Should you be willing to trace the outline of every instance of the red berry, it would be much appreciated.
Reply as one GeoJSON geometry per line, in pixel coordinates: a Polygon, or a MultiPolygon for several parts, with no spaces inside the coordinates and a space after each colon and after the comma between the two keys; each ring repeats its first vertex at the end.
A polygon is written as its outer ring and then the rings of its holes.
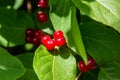
{"type": "Polygon", "coordinates": [[[55,39],[63,37],[63,32],[60,30],[59,30],[55,32],[54,31],[53,36],[55,39]]]}
{"type": "Polygon", "coordinates": [[[36,45],[40,45],[41,41],[38,39],[37,38],[33,38],[33,44],[36,45]]]}
{"type": "Polygon", "coordinates": [[[66,41],[64,37],[59,38],[55,39],[56,46],[60,46],[59,47],[64,45],[66,42],[66,41]]]}
{"type": "Polygon", "coordinates": [[[80,61],[79,63],[78,61],[78,69],[82,72],[87,72],[88,71],[87,66],[88,65],[85,65],[84,61],[80,61]]]}
{"type": "Polygon", "coordinates": [[[41,42],[41,43],[45,45],[47,42],[47,41],[51,39],[52,38],[48,35],[46,35],[42,37],[41,42]]]}
{"type": "Polygon", "coordinates": [[[47,22],[47,15],[44,13],[40,11],[38,13],[38,21],[43,23],[46,22],[47,22]]]}
{"type": "Polygon", "coordinates": [[[45,45],[45,47],[49,50],[53,50],[55,47],[55,41],[51,39],[47,41],[45,45]]]}
{"type": "Polygon", "coordinates": [[[48,1],[46,0],[39,0],[38,5],[38,7],[43,8],[43,9],[48,7],[48,1]]]}
{"type": "Polygon", "coordinates": [[[25,32],[26,36],[29,37],[33,37],[34,31],[33,29],[26,29],[25,32]]]}
{"type": "Polygon", "coordinates": [[[33,42],[33,38],[28,36],[25,38],[26,43],[32,43],[33,42]]]}
{"type": "Polygon", "coordinates": [[[36,30],[34,33],[34,37],[38,39],[41,39],[43,34],[43,31],[41,30],[36,30]]]}
{"type": "Polygon", "coordinates": [[[87,67],[89,70],[93,70],[96,66],[96,65],[95,61],[91,58],[89,58],[88,61],[87,67]]]}

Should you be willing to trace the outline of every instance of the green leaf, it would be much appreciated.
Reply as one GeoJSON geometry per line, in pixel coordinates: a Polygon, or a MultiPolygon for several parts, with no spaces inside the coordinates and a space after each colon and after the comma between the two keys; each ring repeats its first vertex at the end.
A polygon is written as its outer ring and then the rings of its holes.
{"type": "Polygon", "coordinates": [[[112,29],[104,26],[104,25],[98,23],[92,22],[88,23],[84,23],[80,25],[81,31],[83,38],[85,46],[85,47],[87,51],[97,62],[100,66],[101,66],[107,63],[107,62],[116,61],[120,60],[119,56],[120,52],[120,35],[112,29]]]}
{"type": "Polygon", "coordinates": [[[76,18],[76,8],[70,0],[50,0],[51,9],[50,16],[52,22],[55,30],[62,30],[64,32],[65,36],[65,37],[67,41],[68,46],[75,52],[80,55],[81,55],[81,56],[85,62],[86,64],[87,62],[87,58],[83,43],[79,29],[78,24],[76,18]]]}
{"type": "Polygon", "coordinates": [[[38,49],[36,50],[33,62],[34,69],[36,73],[40,80],[74,80],[76,76],[77,71],[76,62],[75,58],[74,57],[68,49],[64,47],[62,47],[59,51],[55,50],[50,52],[48,51],[47,50],[44,46],[40,45],[42,46],[38,47],[38,49]]]}
{"type": "Polygon", "coordinates": [[[0,79],[3,80],[15,80],[23,75],[25,71],[25,69],[21,62],[19,61],[21,60],[19,60],[15,57],[11,55],[6,51],[2,48],[0,48],[0,79]]]}
{"type": "Polygon", "coordinates": [[[36,74],[35,74],[34,70],[30,69],[26,69],[26,71],[24,75],[18,79],[16,80],[39,80],[36,74]]]}
{"type": "Polygon", "coordinates": [[[18,79],[16,80],[39,80],[36,74],[35,73],[34,68],[33,70],[33,66],[32,63],[33,65],[33,60],[34,54],[32,53],[24,53],[16,56],[22,61],[22,62],[26,69],[26,71],[24,75],[18,79]]]}
{"type": "Polygon", "coordinates": [[[107,25],[112,27],[113,28],[117,31],[120,32],[120,22],[119,24],[120,20],[120,13],[119,15],[120,11],[120,7],[119,3],[120,5],[120,0],[72,0],[79,9],[80,9],[81,13],[82,13],[90,17],[95,20],[107,25]]]}
{"type": "Polygon", "coordinates": [[[93,22],[97,22],[95,21],[89,17],[85,15],[80,15],[81,19],[81,23],[93,22]]]}
{"type": "Polygon", "coordinates": [[[34,27],[34,24],[30,16],[24,12],[22,11],[18,12],[18,13],[14,10],[11,8],[0,8],[0,45],[7,47],[9,46],[10,47],[17,46],[15,45],[20,45],[24,43],[25,43],[25,38],[24,40],[25,36],[25,31],[27,28],[34,27]]]}
{"type": "Polygon", "coordinates": [[[120,71],[120,64],[116,62],[113,62],[106,64],[102,67],[100,73],[99,71],[99,75],[98,80],[119,80],[120,78],[120,73],[119,75],[120,71]]]}
{"type": "Polygon", "coordinates": [[[16,9],[17,9],[23,4],[23,0],[15,0],[15,2],[13,8],[16,9]]]}
{"type": "Polygon", "coordinates": [[[33,64],[32,66],[34,54],[32,53],[22,53],[24,54],[17,55],[17,59],[18,57],[22,62],[25,67],[25,68],[29,69],[33,69],[33,64]]]}
{"type": "Polygon", "coordinates": [[[0,0],[0,7],[7,6],[13,6],[15,1],[16,0],[0,0]]]}

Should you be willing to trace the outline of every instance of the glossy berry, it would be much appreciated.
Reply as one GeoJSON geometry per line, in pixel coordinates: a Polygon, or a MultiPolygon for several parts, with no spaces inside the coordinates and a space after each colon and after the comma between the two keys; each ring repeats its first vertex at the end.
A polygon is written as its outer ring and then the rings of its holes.
{"type": "Polygon", "coordinates": [[[55,47],[55,41],[52,39],[49,40],[48,39],[45,45],[45,47],[49,50],[53,50],[55,47]]]}
{"type": "Polygon", "coordinates": [[[48,7],[48,1],[46,0],[39,0],[38,5],[38,7],[43,8],[43,9],[48,7]]]}
{"type": "Polygon", "coordinates": [[[60,37],[60,38],[55,39],[55,42],[56,46],[60,46],[58,47],[65,45],[66,41],[64,37],[60,37]]]}
{"type": "Polygon", "coordinates": [[[95,61],[91,58],[88,58],[88,62],[87,67],[89,70],[93,70],[96,66],[96,65],[95,61]]]}
{"type": "Polygon", "coordinates": [[[45,45],[49,39],[50,41],[51,39],[52,38],[48,35],[46,35],[42,37],[41,42],[41,43],[45,45]]]}
{"type": "Polygon", "coordinates": [[[35,45],[40,45],[41,41],[38,39],[34,37],[32,43],[35,45]]]}
{"type": "Polygon", "coordinates": [[[85,65],[84,61],[80,61],[79,63],[78,61],[78,69],[82,72],[84,73],[88,71],[87,65],[85,65]]]}
{"type": "Polygon", "coordinates": [[[38,13],[38,21],[42,23],[47,22],[47,15],[44,13],[40,11],[38,13]]]}
{"type": "Polygon", "coordinates": [[[33,38],[28,36],[25,38],[26,43],[32,43],[33,42],[33,38]]]}
{"type": "Polygon", "coordinates": [[[26,36],[29,37],[33,37],[34,31],[33,29],[26,29],[25,32],[26,36]]]}
{"type": "Polygon", "coordinates": [[[43,32],[42,30],[38,30],[34,31],[34,36],[35,38],[40,39],[42,38],[43,32]]]}
{"type": "Polygon", "coordinates": [[[59,30],[55,32],[54,31],[53,36],[55,39],[63,37],[63,32],[60,30],[59,30]]]}

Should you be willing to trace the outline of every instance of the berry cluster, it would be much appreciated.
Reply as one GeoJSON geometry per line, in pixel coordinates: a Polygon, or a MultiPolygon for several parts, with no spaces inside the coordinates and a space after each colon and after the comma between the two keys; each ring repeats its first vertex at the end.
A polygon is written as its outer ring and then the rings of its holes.
{"type": "Polygon", "coordinates": [[[40,41],[43,35],[43,31],[41,30],[36,30],[30,29],[26,29],[25,34],[26,34],[25,41],[28,43],[33,43],[35,45],[39,45],[41,42],[40,41]]]}
{"type": "Polygon", "coordinates": [[[96,63],[95,62],[92,58],[88,58],[88,63],[89,64],[85,65],[84,61],[79,61],[78,64],[78,69],[82,72],[87,72],[88,70],[92,70],[96,67],[96,63]]]}
{"type": "Polygon", "coordinates": [[[41,43],[49,50],[51,50],[55,49],[56,46],[60,47],[64,45],[66,42],[65,38],[64,37],[63,32],[60,30],[59,30],[53,33],[53,39],[50,39],[52,38],[48,35],[43,36],[41,40],[41,43]]]}
{"type": "Polygon", "coordinates": [[[65,43],[66,45],[66,41],[62,31],[60,30],[57,31],[53,33],[53,39],[49,36],[51,35],[44,35],[43,31],[41,30],[40,30],[26,29],[25,33],[26,35],[25,39],[26,43],[33,43],[35,45],[40,45],[42,43],[48,50],[52,50],[55,49],[56,46],[60,47],[64,45],[65,43]]]}
{"type": "MultiPolygon", "coordinates": [[[[43,23],[47,22],[48,17],[47,16],[46,14],[41,11],[38,11],[38,16],[37,17],[39,22],[43,23]]],[[[38,3],[38,7],[44,9],[48,8],[49,7],[48,2],[48,0],[39,0],[38,3]]]]}
{"type": "MultiPolygon", "coordinates": [[[[57,31],[53,33],[53,39],[48,35],[44,35],[43,37],[43,32],[40,30],[36,30],[36,31],[32,29],[27,29],[26,32],[26,42],[28,43],[32,43],[36,45],[38,45],[42,43],[48,50],[52,50],[55,49],[56,46],[60,47],[64,45],[66,42],[65,38],[62,31],[60,30],[57,31]]],[[[38,13],[37,17],[39,22],[43,23],[47,22],[48,18],[48,16],[42,11],[38,11],[38,13]]],[[[39,0],[38,3],[38,7],[42,9],[47,9],[49,7],[48,0],[39,0]]]]}

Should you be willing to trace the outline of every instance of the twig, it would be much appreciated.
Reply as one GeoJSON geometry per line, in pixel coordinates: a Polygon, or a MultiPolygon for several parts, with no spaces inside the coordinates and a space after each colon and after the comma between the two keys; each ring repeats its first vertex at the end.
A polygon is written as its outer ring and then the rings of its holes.
{"type": "Polygon", "coordinates": [[[30,13],[32,9],[32,5],[30,0],[27,0],[27,9],[29,13],[30,13]]]}
{"type": "Polygon", "coordinates": [[[80,77],[82,73],[80,72],[76,78],[75,80],[78,80],[80,77]]]}

